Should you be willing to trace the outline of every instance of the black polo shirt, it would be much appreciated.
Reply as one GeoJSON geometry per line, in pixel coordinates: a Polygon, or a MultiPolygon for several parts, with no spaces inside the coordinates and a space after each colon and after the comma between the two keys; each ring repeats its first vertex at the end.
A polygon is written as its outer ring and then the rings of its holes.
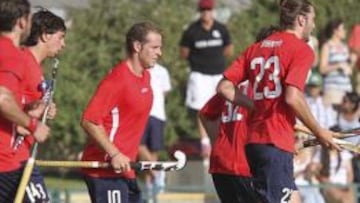
{"type": "Polygon", "coordinates": [[[190,49],[188,60],[192,71],[200,72],[206,74],[213,75],[218,74],[222,74],[225,69],[225,64],[224,47],[231,44],[231,40],[230,35],[226,27],[222,24],[216,21],[214,23],[210,30],[205,30],[202,26],[200,20],[198,20],[190,25],[187,30],[185,30],[183,34],[180,42],[180,46],[187,47],[190,49]]]}

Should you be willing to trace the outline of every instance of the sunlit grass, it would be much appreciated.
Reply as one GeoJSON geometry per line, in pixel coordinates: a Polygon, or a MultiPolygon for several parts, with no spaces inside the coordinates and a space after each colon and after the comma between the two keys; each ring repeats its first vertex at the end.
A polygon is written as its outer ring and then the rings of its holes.
{"type": "Polygon", "coordinates": [[[58,178],[56,178],[58,177],[45,177],[45,183],[47,187],[47,188],[52,189],[61,190],[65,189],[74,190],[81,190],[86,189],[86,186],[83,180],[79,179],[58,178]]]}

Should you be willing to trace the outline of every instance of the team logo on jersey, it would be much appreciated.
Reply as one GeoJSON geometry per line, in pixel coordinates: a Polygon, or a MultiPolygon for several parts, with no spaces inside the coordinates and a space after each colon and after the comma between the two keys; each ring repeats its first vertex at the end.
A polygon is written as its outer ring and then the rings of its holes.
{"type": "Polygon", "coordinates": [[[212,32],[212,36],[215,38],[220,38],[221,37],[221,33],[217,30],[213,30],[212,32]]]}

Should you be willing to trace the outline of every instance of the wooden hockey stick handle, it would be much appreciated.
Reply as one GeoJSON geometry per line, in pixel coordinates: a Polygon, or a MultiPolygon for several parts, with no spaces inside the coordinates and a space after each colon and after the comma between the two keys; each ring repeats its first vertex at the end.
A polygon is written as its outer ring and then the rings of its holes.
{"type": "Polygon", "coordinates": [[[107,162],[89,161],[57,161],[41,160],[37,160],[35,161],[36,165],[43,167],[56,167],[75,168],[109,168],[112,166],[107,162]]]}

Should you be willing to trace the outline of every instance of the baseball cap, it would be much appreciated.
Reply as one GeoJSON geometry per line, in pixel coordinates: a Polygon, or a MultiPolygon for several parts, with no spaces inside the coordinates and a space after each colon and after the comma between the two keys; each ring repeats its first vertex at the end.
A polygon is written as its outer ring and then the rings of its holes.
{"type": "Polygon", "coordinates": [[[308,85],[315,86],[321,86],[323,81],[322,82],[322,77],[319,73],[315,72],[311,73],[311,74],[307,83],[308,85]]]}
{"type": "Polygon", "coordinates": [[[204,9],[213,9],[215,5],[215,0],[199,0],[198,4],[198,8],[199,10],[204,9]]]}

